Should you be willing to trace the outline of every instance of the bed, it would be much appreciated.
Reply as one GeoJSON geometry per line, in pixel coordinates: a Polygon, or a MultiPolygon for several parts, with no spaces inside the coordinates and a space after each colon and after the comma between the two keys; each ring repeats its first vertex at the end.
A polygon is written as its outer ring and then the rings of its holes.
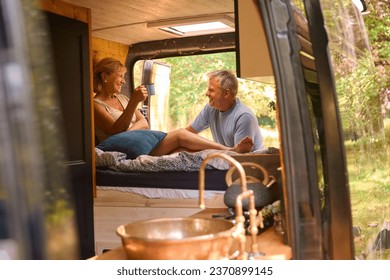
{"type": "MultiPolygon", "coordinates": [[[[148,189],[155,188],[172,190],[173,189],[180,190],[184,193],[187,190],[198,190],[198,172],[203,161],[208,155],[216,152],[216,150],[207,150],[195,153],[183,152],[158,157],[145,155],[140,156],[133,160],[127,159],[124,154],[117,152],[103,152],[96,148],[96,176],[97,186],[116,186],[125,191],[132,191],[132,187],[148,189]]],[[[214,191],[222,191],[226,190],[225,175],[230,164],[224,160],[218,158],[210,161],[206,167],[206,189],[214,191]]],[[[237,153],[225,152],[226,153],[232,155],[237,153]]]]}
{"type": "MultiPolygon", "coordinates": [[[[279,154],[273,154],[267,150],[244,154],[240,154],[229,151],[206,150],[196,153],[182,152],[159,157],[146,155],[140,156],[134,159],[128,159],[125,154],[118,152],[104,152],[95,147],[96,159],[96,180],[97,190],[105,190],[110,189],[125,192],[136,193],[147,197],[156,199],[161,198],[194,198],[194,193],[198,198],[198,189],[199,183],[198,179],[200,167],[202,163],[210,154],[219,153],[228,154],[240,162],[256,162],[262,165],[275,177],[277,177],[277,169],[280,165],[279,154]],[[176,192],[178,197],[171,195],[176,192]],[[158,193],[153,194],[154,190],[158,193]]],[[[227,171],[230,167],[230,163],[222,158],[215,158],[208,161],[205,172],[205,183],[206,195],[222,193],[226,190],[227,186],[225,179],[227,171]]],[[[255,177],[260,176],[258,172],[254,171],[246,170],[252,172],[255,177]]]]}
{"type": "MultiPolygon", "coordinates": [[[[269,171],[270,175],[277,176],[277,169],[280,165],[280,159],[278,154],[270,154],[268,150],[245,154],[240,154],[228,151],[207,150],[195,153],[182,152],[170,155],[157,157],[145,155],[140,156],[135,159],[127,159],[125,154],[118,152],[105,152],[95,148],[96,166],[96,196],[94,200],[95,222],[95,235],[96,253],[100,253],[106,249],[109,249],[120,244],[120,239],[115,234],[115,228],[121,224],[139,220],[164,217],[168,218],[189,216],[199,212],[199,198],[198,183],[199,169],[204,159],[209,155],[216,152],[229,154],[239,162],[256,162],[261,164],[269,171]]],[[[208,161],[205,172],[205,203],[207,208],[226,208],[223,201],[223,196],[227,187],[225,177],[230,165],[225,159],[216,158],[208,161]]],[[[259,176],[258,170],[252,170],[252,176],[259,176]]]]}

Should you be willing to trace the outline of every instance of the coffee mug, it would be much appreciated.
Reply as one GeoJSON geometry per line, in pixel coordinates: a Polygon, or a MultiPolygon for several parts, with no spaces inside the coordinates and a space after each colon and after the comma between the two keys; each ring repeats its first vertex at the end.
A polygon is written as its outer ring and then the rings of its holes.
{"type": "Polygon", "coordinates": [[[145,86],[147,89],[148,95],[155,95],[155,88],[153,83],[151,84],[146,84],[145,86]]]}

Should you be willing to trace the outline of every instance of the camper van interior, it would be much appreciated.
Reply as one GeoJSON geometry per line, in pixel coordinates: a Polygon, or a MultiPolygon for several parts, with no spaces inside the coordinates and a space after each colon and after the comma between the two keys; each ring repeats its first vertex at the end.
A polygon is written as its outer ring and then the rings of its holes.
{"type": "MultiPolygon", "coordinates": [[[[180,258],[179,252],[170,247],[163,252],[151,251],[147,244],[144,251],[130,255],[124,231],[131,232],[137,225],[141,239],[154,238],[151,227],[142,228],[143,222],[163,219],[169,225],[178,219],[210,219],[217,222],[202,224],[203,231],[212,230],[218,233],[217,223],[221,221],[246,226],[243,236],[245,253],[232,254],[233,248],[222,247],[223,255],[213,250],[200,258],[211,258],[316,259],[354,259],[364,251],[356,241],[347,164],[345,122],[337,91],[335,51],[336,41],[346,34],[341,28],[350,28],[339,19],[347,17],[354,25],[355,41],[349,41],[344,47],[351,51],[358,42],[361,54],[366,36],[360,12],[352,1],[302,0],[271,0],[267,1],[245,0],[109,0],[40,0],[35,4],[24,5],[24,9],[38,9],[47,23],[47,29],[55,87],[59,97],[66,168],[75,212],[78,259],[180,258]],[[243,154],[219,152],[217,157],[212,150],[156,157],[146,155],[125,161],[121,152],[102,152],[96,146],[93,105],[93,66],[104,57],[112,57],[122,62],[127,68],[122,94],[130,96],[137,85],[146,84],[153,93],[138,108],[146,118],[151,129],[166,131],[188,126],[207,101],[205,97],[207,72],[227,67],[236,74],[240,83],[239,98],[247,103],[257,115],[267,145],[264,149],[243,154]],[[276,195],[257,208],[251,202],[241,217],[240,197],[234,200],[234,207],[226,205],[226,192],[235,184],[240,184],[243,197],[251,200],[256,192],[244,192],[243,184],[272,188],[276,195]],[[332,16],[341,21],[332,25],[332,16]],[[204,202],[205,210],[199,207],[204,202]],[[208,166],[202,171],[207,160],[208,166]]],[[[51,258],[47,256],[22,253],[19,258],[51,258]]],[[[350,54],[345,60],[357,57],[350,54]]],[[[206,131],[202,136],[211,137],[206,131]]],[[[192,228],[192,235],[199,229],[192,228]]]]}
{"type": "MultiPolygon", "coordinates": [[[[162,122],[158,120],[166,118],[166,98],[171,82],[170,71],[175,65],[168,66],[158,61],[159,58],[178,56],[226,52],[234,54],[236,49],[235,18],[235,1],[217,1],[210,3],[199,1],[189,8],[183,8],[189,3],[183,2],[174,3],[164,2],[153,8],[146,8],[148,1],[128,2],[113,2],[108,6],[102,1],[66,1],[60,2],[40,1],[44,8],[48,10],[51,30],[57,34],[65,31],[57,32],[57,25],[68,26],[69,18],[63,18],[61,6],[70,7],[75,14],[77,9],[87,12],[85,28],[90,29],[90,43],[92,65],[105,56],[113,56],[122,61],[128,68],[127,87],[124,91],[129,96],[137,82],[154,84],[159,100],[153,96],[140,108],[148,119],[152,129],[169,130],[169,120],[162,122]],[[226,27],[202,31],[173,32],[179,28],[209,24],[215,22],[226,27]],[[178,17],[176,10],[180,9],[184,12],[178,17]],[[175,9],[161,9],[172,5],[175,9]],[[55,23],[63,19],[67,23],[55,23]],[[132,68],[140,68],[137,74],[132,68]],[[120,13],[114,18],[111,13],[120,13]],[[162,109],[165,113],[156,115],[162,109]]],[[[90,232],[84,224],[93,225],[93,234],[94,238],[93,249],[96,255],[121,245],[121,241],[115,231],[118,225],[145,219],[183,217],[193,215],[200,211],[198,203],[198,181],[199,166],[194,166],[192,170],[180,166],[174,162],[175,170],[165,168],[166,165],[157,162],[141,169],[134,169],[130,172],[118,170],[113,166],[107,166],[103,157],[93,151],[91,162],[91,171],[95,177],[93,185],[93,212],[81,227],[90,232]],[[155,165],[159,166],[156,173],[155,165]]],[[[257,54],[253,49],[251,54],[243,51],[241,57],[236,59],[244,66],[251,66],[252,69],[241,68],[244,77],[273,84],[272,68],[264,33],[259,34],[247,34],[243,32],[241,49],[247,48],[256,41],[263,51],[257,54]],[[261,68],[256,69],[243,59],[250,60],[253,55],[259,56],[259,60],[263,62],[261,68]]],[[[223,194],[227,187],[225,180],[226,170],[207,170],[206,185],[206,208],[225,208],[223,201],[223,194]]],[[[68,79],[63,71],[65,65],[73,64],[68,57],[58,49],[69,51],[70,47],[60,37],[54,47],[57,67],[61,73],[59,79],[68,79]]],[[[262,156],[255,156],[255,161],[259,161],[266,166],[272,166],[271,174],[277,175],[277,169],[280,165],[279,155],[266,154],[262,156]]],[[[74,114],[69,111],[69,118],[65,117],[70,130],[74,130],[74,114]]],[[[64,92],[76,92],[68,88],[70,82],[58,81],[63,87],[64,92]]],[[[253,12],[254,2],[250,6],[242,5],[242,13],[253,12]]],[[[79,131],[81,140],[86,127],[93,125],[84,124],[79,131]]],[[[68,141],[70,146],[75,145],[74,133],[68,141]]],[[[261,28],[261,22],[254,12],[253,17],[261,28]]],[[[87,151],[95,146],[85,142],[87,151]]],[[[85,114],[92,114],[84,109],[81,111],[85,114]]],[[[63,101],[73,106],[75,102],[63,101]]],[[[89,59],[80,55],[77,59],[89,59]]],[[[83,100],[82,107],[89,103],[83,100]]]]}

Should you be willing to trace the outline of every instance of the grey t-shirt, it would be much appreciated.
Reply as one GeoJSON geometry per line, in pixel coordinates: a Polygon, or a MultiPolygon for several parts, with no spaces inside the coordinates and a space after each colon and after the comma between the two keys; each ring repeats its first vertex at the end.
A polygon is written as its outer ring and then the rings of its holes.
{"type": "Polygon", "coordinates": [[[205,106],[196,118],[191,125],[193,129],[199,133],[208,128],[210,128],[214,141],[229,147],[232,147],[241,141],[244,137],[251,137],[254,141],[253,151],[264,149],[263,138],[256,117],[250,108],[245,105],[237,98],[235,103],[227,112],[221,112],[207,104],[205,106]]]}

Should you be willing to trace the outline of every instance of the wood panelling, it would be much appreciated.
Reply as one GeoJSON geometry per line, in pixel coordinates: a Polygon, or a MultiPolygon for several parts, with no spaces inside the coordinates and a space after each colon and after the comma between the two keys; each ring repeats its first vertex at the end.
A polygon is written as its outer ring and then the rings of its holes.
{"type": "Polygon", "coordinates": [[[63,0],[66,2],[85,7],[90,8],[92,12],[92,36],[103,39],[128,45],[146,41],[162,40],[165,39],[176,38],[179,36],[166,32],[162,31],[157,28],[148,28],[147,23],[161,20],[183,18],[192,18],[202,15],[225,15],[234,18],[234,0],[215,0],[211,1],[207,0],[157,0],[153,1],[147,0],[63,0]]]}
{"type": "Polygon", "coordinates": [[[39,4],[41,8],[42,9],[49,12],[78,20],[86,23],[90,23],[90,13],[91,15],[90,9],[61,1],[57,0],[39,0],[39,4]]]}
{"type": "Polygon", "coordinates": [[[128,53],[129,47],[128,45],[123,44],[94,37],[92,37],[92,55],[93,65],[94,65],[103,58],[106,57],[111,57],[117,59],[123,63],[124,65],[125,63],[126,57],[128,53]]]}

